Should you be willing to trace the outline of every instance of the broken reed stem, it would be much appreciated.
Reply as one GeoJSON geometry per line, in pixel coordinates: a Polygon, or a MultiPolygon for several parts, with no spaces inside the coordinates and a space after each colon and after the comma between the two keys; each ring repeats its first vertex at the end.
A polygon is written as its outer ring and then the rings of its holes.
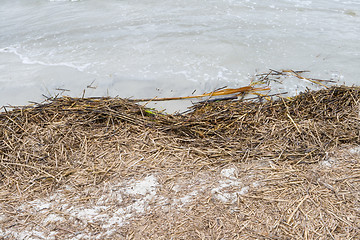
{"type": "Polygon", "coordinates": [[[299,203],[290,215],[287,221],[287,224],[290,224],[291,221],[296,212],[298,211],[300,207],[304,202],[306,200],[310,197],[308,195],[304,197],[299,203]]]}
{"type": "Polygon", "coordinates": [[[293,119],[290,115],[291,114],[287,113],[287,116],[293,124],[297,130],[300,135],[301,133],[301,132],[299,128],[296,123],[295,123],[293,119]]]}
{"type": "Polygon", "coordinates": [[[309,81],[318,85],[321,85],[322,87],[329,88],[329,87],[325,85],[319,81],[318,81],[308,78],[303,77],[299,75],[299,74],[292,70],[286,70],[282,72],[289,72],[291,73],[298,78],[301,79],[309,81]]]}
{"type": "Polygon", "coordinates": [[[57,181],[56,177],[47,172],[40,168],[25,164],[16,163],[8,162],[3,162],[3,160],[0,164],[3,165],[7,165],[20,166],[22,167],[34,169],[38,171],[43,173],[49,177],[52,178],[57,181]]]}
{"type": "Polygon", "coordinates": [[[228,88],[215,91],[214,91],[210,93],[205,93],[201,95],[190,96],[182,97],[176,97],[160,98],[156,98],[136,99],[130,99],[130,101],[135,102],[141,102],[160,101],[166,101],[179,100],[190,99],[208,97],[219,96],[235,94],[239,95],[244,94],[250,93],[256,91],[266,91],[271,89],[268,87],[260,87],[256,88],[252,86],[245,86],[247,87],[235,88],[237,89],[228,88]]]}
{"type": "Polygon", "coordinates": [[[315,91],[307,91],[294,97],[261,102],[247,101],[211,101],[195,104],[190,113],[182,115],[172,115],[145,108],[125,99],[97,98],[56,98],[45,104],[0,113],[0,213],[7,217],[0,219],[3,229],[13,229],[19,226],[23,232],[38,228],[30,224],[35,223],[47,229],[57,229],[58,224],[70,229],[58,233],[60,239],[70,239],[74,237],[73,233],[85,232],[96,238],[122,239],[131,234],[139,239],[157,236],[180,239],[214,238],[233,239],[241,238],[252,239],[264,238],[285,239],[327,239],[332,236],[336,239],[360,238],[357,216],[358,194],[354,189],[359,189],[359,159],[355,153],[336,158],[332,155],[346,146],[359,146],[360,123],[358,119],[360,96],[360,88],[343,86],[315,91]],[[96,224],[76,215],[76,209],[88,209],[101,203],[106,217],[116,217],[119,208],[125,209],[124,214],[129,217],[118,226],[114,236],[105,236],[107,218],[96,218],[96,224]],[[158,184],[149,200],[149,193],[130,196],[126,190],[130,182],[134,182],[152,175],[158,184]],[[51,200],[51,205],[60,202],[72,203],[70,212],[60,204],[40,211],[22,208],[37,202],[32,199],[45,200],[57,193],[62,199],[51,200]],[[57,209],[64,209],[62,222],[44,222],[50,214],[61,215],[57,209]],[[143,212],[131,211],[136,204],[141,202],[148,203],[143,212]],[[224,175],[223,171],[233,169],[236,174],[230,178],[224,175]]]}

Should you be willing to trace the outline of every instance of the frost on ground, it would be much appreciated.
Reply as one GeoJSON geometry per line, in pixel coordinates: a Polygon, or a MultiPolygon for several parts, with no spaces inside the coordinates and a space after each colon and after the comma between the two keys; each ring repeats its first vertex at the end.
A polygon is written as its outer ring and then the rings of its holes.
{"type": "Polygon", "coordinates": [[[16,218],[9,216],[0,216],[0,222],[2,226],[0,230],[0,238],[11,239],[57,239],[65,233],[69,239],[101,239],[119,236],[118,228],[130,223],[134,219],[150,214],[156,209],[167,212],[176,211],[190,205],[196,200],[207,196],[229,204],[234,203],[239,195],[246,194],[249,188],[256,186],[256,183],[242,180],[237,177],[237,169],[234,165],[220,170],[220,174],[203,173],[186,179],[180,179],[169,187],[163,187],[159,181],[161,174],[154,173],[139,179],[132,178],[125,181],[104,183],[100,186],[92,186],[80,192],[74,187],[68,185],[45,197],[22,203],[16,209],[16,218]],[[97,231],[83,231],[88,227],[97,229],[97,231]]]}

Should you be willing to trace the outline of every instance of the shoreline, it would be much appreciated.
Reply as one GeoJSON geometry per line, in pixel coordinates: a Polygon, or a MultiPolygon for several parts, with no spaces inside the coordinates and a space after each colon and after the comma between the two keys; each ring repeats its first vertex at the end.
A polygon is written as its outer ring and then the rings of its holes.
{"type": "Polygon", "coordinates": [[[163,114],[154,110],[150,110],[123,99],[103,99],[59,98],[48,104],[0,113],[0,168],[1,180],[0,205],[2,214],[0,236],[9,239],[22,239],[33,236],[51,239],[62,238],[73,239],[94,238],[156,238],[193,239],[219,236],[226,239],[290,238],[294,239],[337,238],[355,238],[360,236],[358,217],[360,213],[358,206],[359,173],[360,118],[359,114],[360,88],[342,86],[316,91],[308,91],[292,98],[261,102],[239,101],[224,101],[198,104],[193,107],[193,111],[184,115],[163,114]]]}

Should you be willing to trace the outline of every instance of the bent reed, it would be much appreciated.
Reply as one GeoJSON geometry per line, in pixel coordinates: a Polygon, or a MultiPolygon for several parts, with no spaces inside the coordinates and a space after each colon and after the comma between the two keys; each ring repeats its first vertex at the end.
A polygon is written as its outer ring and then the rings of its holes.
{"type": "MultiPolygon", "coordinates": [[[[352,239],[360,238],[360,204],[359,200],[360,178],[359,157],[336,155],[346,149],[360,145],[360,87],[334,86],[318,91],[307,91],[291,98],[280,97],[274,100],[250,101],[246,100],[201,102],[192,106],[191,111],[185,114],[164,114],[155,110],[146,108],[126,99],[116,98],[76,98],[64,97],[52,99],[46,103],[33,106],[19,107],[0,113],[0,198],[3,214],[12,215],[19,203],[40,197],[69,185],[73,186],[79,191],[109,182],[154,174],[160,179],[162,195],[171,196],[170,185],[206,172],[217,172],[229,166],[234,166],[240,171],[239,178],[250,172],[262,184],[252,188],[244,195],[239,195],[236,202],[229,204],[215,199],[206,190],[190,204],[180,209],[166,211],[159,207],[151,213],[147,213],[118,228],[113,238],[153,238],[196,239],[200,238],[231,239],[352,239]],[[333,167],[325,168],[323,163],[335,158],[337,162],[333,167]]],[[[63,232],[63,237],[71,237],[71,223],[68,232],[63,232]]],[[[89,226],[84,227],[90,232],[102,231],[89,226]]],[[[8,226],[15,223],[14,219],[1,225],[8,226]]]]}

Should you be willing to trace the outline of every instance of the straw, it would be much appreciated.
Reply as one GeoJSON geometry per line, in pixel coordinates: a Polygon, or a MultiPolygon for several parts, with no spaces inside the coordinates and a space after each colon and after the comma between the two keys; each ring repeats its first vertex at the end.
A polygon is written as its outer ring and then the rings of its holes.
{"type": "MultiPolygon", "coordinates": [[[[360,174],[358,158],[347,149],[360,145],[360,130],[359,113],[360,87],[333,86],[319,91],[307,91],[289,99],[283,98],[261,102],[247,100],[203,102],[195,104],[189,114],[179,115],[166,114],[140,106],[129,100],[117,98],[81,98],[59,97],[37,105],[19,107],[0,113],[0,212],[5,217],[0,220],[2,227],[13,231],[43,227],[45,232],[56,231],[59,238],[73,238],[82,233],[91,238],[173,239],[354,239],[360,238],[359,205],[360,174]],[[115,214],[117,207],[139,200],[142,195],[130,196],[124,195],[120,204],[111,197],[116,187],[147,176],[155,176],[159,184],[145,210],[136,212],[123,225],[111,225],[114,232],[108,233],[108,222],[86,220],[85,225],[74,218],[69,217],[63,205],[44,210],[21,212],[31,200],[50,196],[54,193],[62,194],[57,204],[66,202],[75,208],[96,205],[102,196],[108,199],[104,214],[115,214]],[[50,213],[63,216],[63,222],[49,224],[45,220],[50,213]],[[236,169],[236,174],[229,178],[220,174],[223,169],[236,169]],[[181,204],[173,198],[193,200],[181,204]],[[220,199],[234,199],[228,202],[220,199]]],[[[8,239],[17,239],[14,234],[8,233],[8,239]]]]}

